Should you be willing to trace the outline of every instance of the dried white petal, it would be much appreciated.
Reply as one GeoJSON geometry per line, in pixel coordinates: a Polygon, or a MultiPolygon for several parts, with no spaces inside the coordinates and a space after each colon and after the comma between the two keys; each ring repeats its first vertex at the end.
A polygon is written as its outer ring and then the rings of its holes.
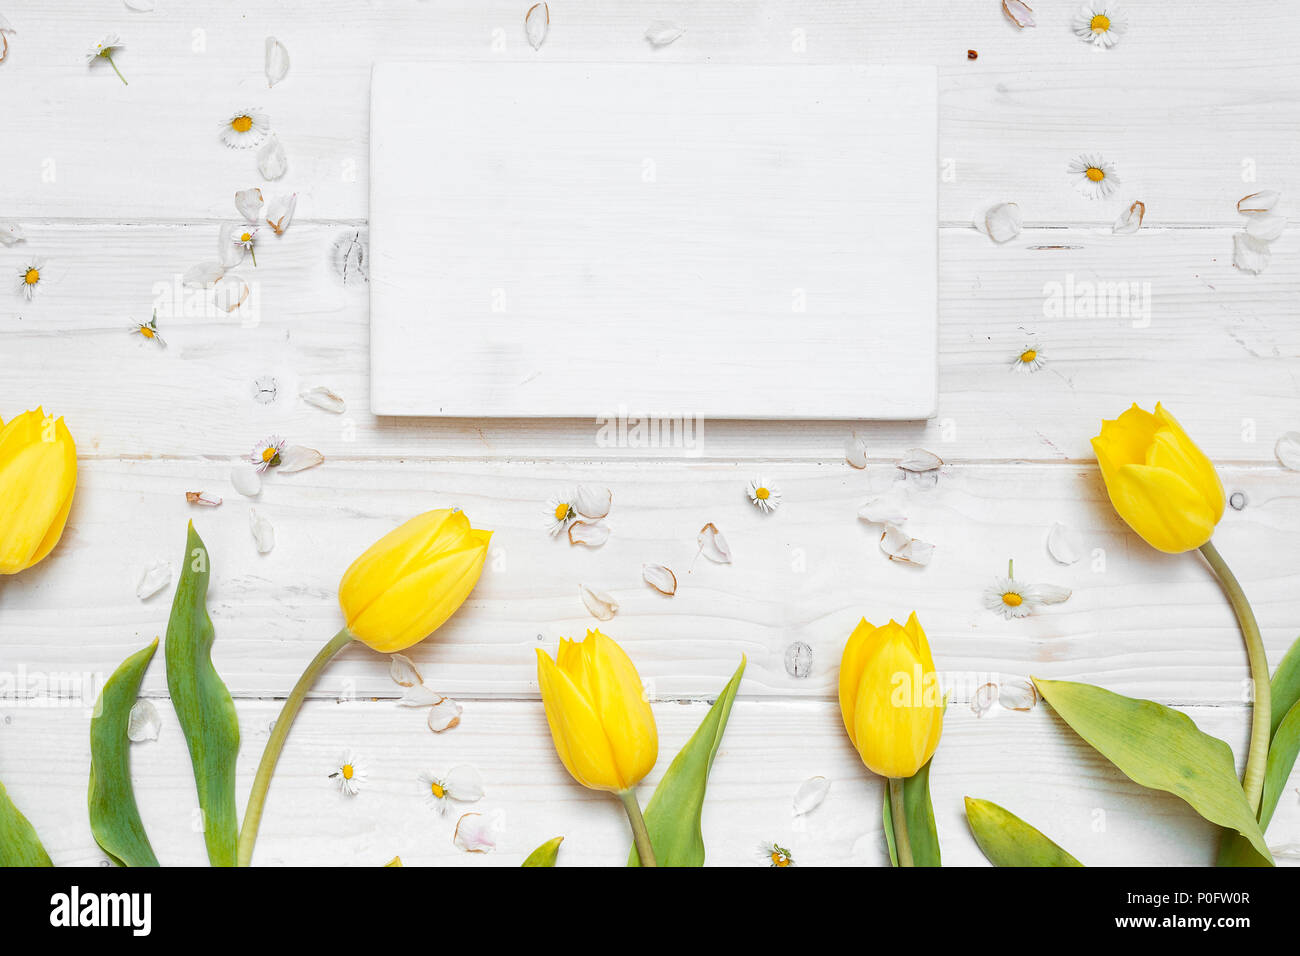
{"type": "Polygon", "coordinates": [[[155,561],[141,569],[137,577],[136,591],[137,597],[141,600],[145,600],[157,593],[171,583],[173,573],[169,564],[165,561],[155,561]]]}
{"type": "Polygon", "coordinates": [[[976,220],[976,228],[997,243],[1001,244],[1017,237],[1022,230],[1023,218],[1020,208],[1016,203],[1008,202],[994,205],[976,220]]]}
{"type": "Polygon", "coordinates": [[[249,509],[249,526],[258,552],[262,554],[269,553],[275,547],[275,533],[272,524],[254,508],[249,509]]]}
{"type": "Polygon", "coordinates": [[[972,711],[978,718],[989,712],[998,699],[999,689],[997,683],[985,683],[975,690],[970,705],[972,711]]]}
{"type": "Polygon", "coordinates": [[[183,283],[186,287],[195,288],[210,288],[225,274],[225,267],[220,261],[204,261],[189,269],[183,276],[183,283]]]}
{"type": "Polygon", "coordinates": [[[1264,190],[1245,196],[1237,202],[1237,210],[1242,214],[1251,215],[1271,212],[1280,198],[1280,192],[1276,190],[1264,190]]]}
{"type": "Polygon", "coordinates": [[[894,495],[886,495],[868,500],[862,505],[858,512],[859,519],[875,524],[902,525],[907,521],[907,515],[900,502],[894,495]]]}
{"type": "Polygon", "coordinates": [[[391,656],[390,665],[390,675],[396,684],[405,687],[412,687],[423,683],[422,677],[414,663],[410,658],[403,654],[398,653],[391,656]]]}
{"type": "Polygon", "coordinates": [[[186,492],[186,499],[188,503],[195,505],[209,507],[217,507],[221,505],[224,500],[220,497],[201,491],[186,492]]]}
{"type": "Polygon", "coordinates": [[[323,456],[319,451],[304,446],[292,445],[283,450],[280,455],[281,461],[277,468],[278,472],[287,473],[299,472],[319,465],[324,462],[323,456]]]}
{"type": "Polygon", "coordinates": [[[440,733],[453,728],[459,725],[463,709],[462,705],[450,697],[444,697],[432,706],[427,722],[430,729],[436,733],[440,733]]]}
{"type": "Polygon", "coordinates": [[[664,594],[670,596],[674,595],[677,588],[677,580],[675,574],[667,567],[661,565],[643,564],[643,578],[647,584],[664,594]]]}
{"type": "Polygon", "coordinates": [[[813,810],[821,804],[827,796],[831,783],[829,779],[823,776],[814,776],[804,781],[797,789],[793,799],[793,815],[800,816],[813,810]]]}
{"type": "Polygon", "coordinates": [[[408,686],[402,697],[398,701],[399,705],[415,707],[430,707],[439,705],[447,699],[442,695],[423,683],[418,683],[408,686]]]}
{"type": "Polygon", "coordinates": [[[25,241],[25,235],[20,225],[15,222],[5,221],[7,222],[0,222],[0,245],[8,247],[16,244],[25,241]]]}
{"type": "Polygon", "coordinates": [[[281,236],[289,227],[296,209],[296,192],[286,196],[277,197],[268,207],[266,214],[266,222],[276,236],[281,236]]]}
{"type": "Polygon", "coordinates": [[[1145,205],[1140,201],[1134,201],[1115,221],[1112,228],[1114,235],[1129,235],[1137,233],[1141,227],[1145,212],[1145,205]]]}
{"type": "Polygon", "coordinates": [[[223,223],[219,229],[218,242],[218,257],[224,269],[232,268],[242,263],[247,253],[245,246],[240,242],[236,241],[236,237],[247,231],[248,227],[242,224],[223,223]]]}
{"type": "Polygon", "coordinates": [[[613,618],[619,609],[617,602],[609,595],[602,591],[598,591],[586,585],[579,585],[579,591],[582,602],[591,615],[602,621],[607,621],[613,618]]]}
{"type": "Polygon", "coordinates": [[[323,410],[337,414],[341,414],[346,411],[346,404],[343,398],[331,389],[324,386],[318,386],[308,391],[300,393],[300,397],[307,403],[323,410]]]}
{"type": "Polygon", "coordinates": [[[998,702],[1003,708],[1016,711],[1027,712],[1034,708],[1039,699],[1037,691],[1031,681],[1018,678],[1002,682],[998,695],[998,702]]]}
{"type": "Polygon", "coordinates": [[[1036,23],[1032,15],[1032,9],[1021,0],[1002,0],[1002,7],[1006,15],[1018,28],[1035,27],[1036,23]]]}
{"type": "Polygon", "coordinates": [[[467,852],[487,853],[495,849],[498,841],[505,831],[503,811],[497,810],[488,814],[474,813],[465,813],[457,822],[453,838],[454,845],[467,852]]]}
{"type": "Polygon", "coordinates": [[[1082,545],[1079,535],[1071,528],[1057,521],[1050,529],[1047,539],[1047,549],[1050,556],[1060,564],[1069,565],[1076,563],[1080,559],[1082,552],[1082,545]]]}
{"type": "Polygon", "coordinates": [[[470,765],[459,765],[450,769],[443,778],[443,783],[448,797],[461,802],[475,802],[483,797],[485,792],[484,784],[481,776],[477,769],[470,765]]]}
{"type": "Polygon", "coordinates": [[[868,462],[868,454],[865,440],[853,432],[846,441],[845,448],[845,459],[850,466],[856,469],[866,469],[868,462]]]}
{"type": "Polygon", "coordinates": [[[126,7],[131,10],[137,12],[153,12],[156,7],[156,0],[124,0],[126,7]]]}
{"type": "Polygon", "coordinates": [[[608,515],[612,505],[612,491],[608,488],[586,485],[580,485],[577,490],[574,506],[578,513],[588,518],[597,519],[603,518],[608,515]]]}
{"type": "Polygon", "coordinates": [[[273,87],[284,79],[289,69],[289,56],[287,50],[283,44],[273,37],[267,37],[265,44],[265,71],[269,87],[273,87]]]}
{"type": "Polygon", "coordinates": [[[601,523],[586,521],[574,521],[569,525],[568,534],[570,544],[592,547],[598,547],[602,545],[609,539],[610,529],[601,523]]]}
{"type": "Polygon", "coordinates": [[[684,29],[672,21],[656,20],[649,25],[645,34],[645,39],[655,48],[666,46],[672,43],[684,33],[684,29]]]}
{"type": "Polygon", "coordinates": [[[1266,242],[1274,241],[1282,235],[1287,223],[1286,217],[1280,214],[1272,213],[1264,213],[1250,217],[1246,230],[1248,235],[1266,242]]]}
{"type": "Polygon", "coordinates": [[[255,187],[235,192],[235,207],[248,223],[257,223],[261,216],[261,211],[264,201],[260,188],[255,187]]]}
{"type": "Polygon", "coordinates": [[[921,473],[937,469],[943,465],[942,459],[932,453],[922,449],[916,448],[908,450],[898,464],[900,468],[910,472],[921,473]]]}
{"type": "Polygon", "coordinates": [[[1239,270],[1252,274],[1258,274],[1266,268],[1271,258],[1271,254],[1268,243],[1242,232],[1234,235],[1234,246],[1233,263],[1239,270]]]}
{"type": "Polygon", "coordinates": [[[544,2],[535,4],[528,9],[525,19],[525,32],[529,43],[535,50],[540,48],[549,33],[549,6],[544,2]]]}
{"type": "Polygon", "coordinates": [[[1300,432],[1291,431],[1284,434],[1279,438],[1275,446],[1275,454],[1280,464],[1289,470],[1300,471],[1300,432]]]}
{"type": "Polygon", "coordinates": [[[158,739],[161,726],[161,720],[157,709],[153,702],[145,697],[136,702],[129,713],[127,728],[128,739],[133,742],[139,742],[158,739]]]}
{"type": "Polygon", "coordinates": [[[880,542],[881,550],[892,560],[924,567],[930,563],[935,548],[932,544],[911,537],[895,525],[888,524],[883,531],[880,542]]]}
{"type": "Polygon", "coordinates": [[[732,556],[728,544],[715,525],[710,522],[701,529],[697,536],[697,540],[701,553],[711,561],[718,563],[732,563],[732,556]]]}
{"type": "Polygon", "coordinates": [[[257,167],[263,178],[269,181],[279,180],[287,171],[288,167],[286,153],[277,136],[272,133],[257,154],[257,167]]]}
{"type": "Polygon", "coordinates": [[[219,277],[212,287],[214,292],[213,301],[217,307],[228,313],[235,311],[246,301],[250,293],[250,288],[247,282],[237,275],[230,274],[219,277]]]}
{"type": "Polygon", "coordinates": [[[261,493],[262,481],[261,477],[255,466],[248,462],[242,462],[233,468],[231,474],[231,482],[237,492],[247,497],[254,497],[261,493]]]}
{"type": "Polygon", "coordinates": [[[1061,586],[1048,584],[1036,584],[1034,589],[1039,599],[1044,604],[1058,604],[1067,601],[1073,592],[1069,589],[1061,586]]]}

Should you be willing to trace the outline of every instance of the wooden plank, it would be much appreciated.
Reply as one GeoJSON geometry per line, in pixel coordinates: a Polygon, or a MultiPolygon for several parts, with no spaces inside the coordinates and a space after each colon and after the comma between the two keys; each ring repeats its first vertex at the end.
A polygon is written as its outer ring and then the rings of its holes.
{"type": "Polygon", "coordinates": [[[229,216],[229,194],[257,180],[253,154],[226,149],[217,141],[217,126],[237,109],[264,106],[288,151],[291,170],[279,186],[299,192],[302,218],[359,220],[366,217],[368,72],[374,59],[666,62],[923,64],[941,67],[941,217],[966,223],[979,204],[1014,198],[1031,222],[1112,222],[1122,202],[1088,203],[1071,189],[1063,170],[1081,152],[1100,152],[1116,162],[1124,184],[1123,203],[1143,198],[1153,223],[1236,223],[1234,200],[1262,184],[1296,193],[1300,121],[1293,50],[1300,41],[1300,21],[1271,0],[1234,3],[1229,23],[1211,2],[1144,4],[1118,47],[1099,53],[1070,33],[1071,8],[1038,11],[1040,27],[1018,32],[994,4],[961,13],[942,3],[881,9],[825,0],[787,4],[726,0],[659,3],[653,17],[675,18],[688,32],[670,47],[655,51],[642,38],[652,14],[617,2],[552,5],[552,30],[540,52],[523,38],[523,7],[511,0],[360,6],[347,0],[287,3],[234,16],[216,0],[189,3],[185,16],[34,6],[9,14],[15,28],[0,103],[10,127],[25,132],[6,144],[7,216],[189,221],[229,216]],[[129,88],[99,64],[88,73],[82,48],[108,31],[122,32],[127,46],[120,59],[129,88]],[[268,91],[262,69],[264,38],[272,34],[286,43],[293,61],[288,80],[268,91]],[[346,43],[333,25],[346,23],[346,43]]]}
{"type": "MultiPolygon", "coordinates": [[[[95,461],[82,463],[78,495],[63,541],[49,560],[21,575],[0,580],[5,669],[31,681],[87,674],[90,691],[132,651],[165,630],[171,590],[142,603],[134,594],[138,570],[160,559],[179,569],[185,521],[192,518],[210,549],[217,667],[235,693],[254,696],[284,695],[313,654],[343,623],[334,595],[340,573],[368,544],[415,512],[456,505],[495,534],[484,575],[471,599],[433,640],[410,651],[432,685],[453,696],[535,696],[535,650],[598,625],[579,600],[580,583],[611,592],[621,609],[602,629],[624,643],[659,699],[711,695],[747,654],[746,696],[832,698],[842,644],[862,615],[876,622],[917,610],[933,641],[939,666],[960,701],[997,673],[1093,681],[1123,693],[1177,703],[1240,702],[1247,674],[1244,651],[1228,606],[1198,555],[1163,556],[1141,543],[1112,512],[1096,470],[1054,465],[955,465],[912,478],[890,465],[857,472],[845,465],[779,464],[766,470],[786,496],[778,513],[762,516],[743,492],[751,471],[734,465],[621,463],[576,466],[527,462],[444,463],[331,461],[299,475],[271,475],[256,503],[229,488],[227,463],[202,461],[95,461]],[[549,537],[544,527],[547,496],[579,482],[612,487],[611,540],[593,551],[549,537]],[[891,563],[878,548],[879,530],[855,517],[862,502],[887,491],[905,500],[911,533],[937,545],[933,563],[924,569],[891,563]],[[1007,622],[983,607],[984,591],[1005,569],[1012,557],[1020,580],[1072,587],[1071,600],[1007,622]],[[1045,552],[1046,534],[1058,520],[1078,530],[1084,558],[1072,567],[1057,566],[1045,552]],[[734,550],[734,565],[717,565],[697,556],[696,533],[713,521],[734,550]],[[641,581],[646,562],[668,564],[681,581],[676,597],[664,597],[641,581]],[[275,551],[258,556],[248,529],[251,505],[277,529],[275,551]],[[796,640],[810,645],[814,661],[809,677],[790,677],[784,655],[796,640]],[[202,489],[226,497],[216,511],[187,506],[183,492],[202,489]]],[[[1292,556],[1300,530],[1296,475],[1269,468],[1222,468],[1225,487],[1246,497],[1244,511],[1229,510],[1216,538],[1253,602],[1274,662],[1294,640],[1300,605],[1292,556]]],[[[387,659],[358,646],[345,651],[319,686],[322,695],[395,696],[387,659]]],[[[22,696],[32,684],[13,679],[0,697],[22,696]]],[[[149,693],[163,692],[157,669],[144,682],[149,693]]]]}
{"type": "Polygon", "coordinates": [[[656,423],[663,431],[589,420],[376,419],[369,411],[367,286],[345,285],[331,263],[333,246],[358,234],[355,228],[298,223],[239,270],[253,288],[247,304],[233,315],[205,306],[200,295],[180,288],[180,275],[215,252],[217,226],[43,227],[32,229],[27,245],[0,251],[0,263],[17,270],[27,254],[45,258],[50,282],[32,303],[0,294],[0,417],[39,402],[68,419],[84,456],[234,456],[274,431],[338,457],[647,458],[725,460],[841,460],[851,430],[865,438],[874,459],[891,459],[916,446],[929,447],[950,461],[1011,459],[1092,461],[1087,438],[1131,401],[1166,403],[1216,460],[1272,462],[1275,438],[1293,428],[1300,333],[1286,306],[1300,294],[1300,240],[1286,234],[1275,243],[1272,268],[1254,277],[1231,267],[1231,230],[1145,230],[1121,239],[1089,229],[1029,230],[1003,247],[969,229],[941,230],[940,407],[930,423],[670,421],[656,423]],[[327,384],[346,398],[349,412],[337,417],[303,404],[297,394],[327,384]],[[1026,377],[1010,372],[1011,361],[1031,338],[1046,356],[1047,368],[1026,377]],[[127,334],[129,322],[146,320],[157,306],[167,351],[127,334]],[[279,392],[268,405],[255,395],[258,379],[274,379],[279,392]]]}
{"type": "MultiPolygon", "coordinates": [[[[559,865],[622,865],[628,843],[626,820],[615,800],[575,785],[555,757],[541,707],[536,702],[484,701],[468,703],[461,726],[434,738],[420,713],[387,702],[309,703],[300,716],[279,763],[253,864],[376,866],[400,854],[405,865],[517,865],[537,844],[564,834],[559,865]],[[417,775],[427,767],[441,773],[461,763],[477,767],[485,782],[485,798],[440,817],[424,804],[417,775]],[[505,829],[496,853],[465,854],[451,843],[455,822],[462,811],[501,812],[505,829]],[[342,797],[328,775],[347,747],[369,772],[364,790],[354,798],[342,797]]],[[[930,778],[945,865],[986,865],[966,827],[961,799],[968,794],[997,801],[1037,825],[1088,865],[1208,865],[1213,857],[1214,830],[1175,797],[1144,790],[1126,779],[1042,707],[978,719],[966,708],[952,708],[930,778]]],[[[797,865],[885,865],[878,780],[865,770],[845,737],[836,706],[827,702],[739,702],[735,706],[711,779],[703,822],[709,865],[761,865],[757,845],[771,840],[791,850],[797,865]],[[803,818],[792,818],[791,802],[798,785],[815,774],[832,780],[826,802],[803,818]]],[[[17,805],[29,816],[57,865],[98,865],[105,859],[92,840],[86,818],[87,714],[75,708],[6,708],[0,730],[0,776],[17,805]]],[[[205,865],[202,837],[194,829],[195,802],[187,755],[168,701],[157,701],[163,725],[159,741],[134,745],[131,757],[136,795],[152,842],[163,864],[205,865]]],[[[241,738],[237,783],[241,810],[278,703],[240,700],[241,738]]],[[[658,767],[641,788],[642,801],[706,711],[703,704],[655,706],[661,742],[658,767]]],[[[1248,716],[1242,707],[1194,707],[1186,710],[1205,732],[1223,736],[1241,751],[1248,716]]],[[[1268,831],[1271,847],[1300,844],[1300,804],[1289,789],[1268,831]]]]}

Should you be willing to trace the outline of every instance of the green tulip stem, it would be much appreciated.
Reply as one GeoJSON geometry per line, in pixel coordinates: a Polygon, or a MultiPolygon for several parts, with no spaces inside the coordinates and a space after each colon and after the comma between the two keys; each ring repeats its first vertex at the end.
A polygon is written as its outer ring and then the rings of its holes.
{"type": "Polygon", "coordinates": [[[282,749],[298,712],[308,693],[325,666],[355,638],[345,626],[321,649],[300,677],[287,699],[272,729],[251,789],[237,846],[237,866],[249,866],[251,859],[270,783],[282,749]]]}
{"type": "Polygon", "coordinates": [[[646,867],[656,867],[657,863],[647,827],[633,788],[617,793],[624,806],[628,816],[641,866],[646,867]]]}
{"type": "Polygon", "coordinates": [[[906,807],[904,800],[904,779],[890,778],[888,782],[891,816],[894,833],[895,850],[898,867],[914,867],[914,860],[907,825],[906,807]]]}
{"type": "Polygon", "coordinates": [[[1199,549],[1215,573],[1236,615],[1247,650],[1254,693],[1250,741],[1247,760],[1242,783],[1247,801],[1257,814],[1260,807],[1270,742],[1271,723],[1270,675],[1264,646],[1256,619],[1239,583],[1212,542],[1208,541],[1199,549]]]}

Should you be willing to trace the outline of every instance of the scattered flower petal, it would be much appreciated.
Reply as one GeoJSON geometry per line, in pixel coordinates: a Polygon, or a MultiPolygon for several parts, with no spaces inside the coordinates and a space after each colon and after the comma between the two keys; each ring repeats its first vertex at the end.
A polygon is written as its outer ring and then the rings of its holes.
{"type": "Polygon", "coordinates": [[[274,529],[270,522],[265,518],[254,508],[249,509],[249,525],[258,553],[266,554],[273,550],[275,543],[275,534],[274,529]]]}
{"type": "Polygon", "coordinates": [[[210,288],[225,275],[225,267],[222,262],[214,261],[202,262],[188,270],[183,277],[183,283],[186,287],[195,288],[210,288]]]}
{"type": "Polygon", "coordinates": [[[813,776],[802,783],[797,789],[793,799],[793,816],[801,816],[817,808],[825,800],[832,782],[824,776],[813,776]]]}
{"type": "Polygon", "coordinates": [[[410,687],[423,684],[423,679],[415,664],[408,656],[399,653],[391,655],[390,664],[390,675],[394,682],[403,687],[410,687]]]}
{"type": "Polygon", "coordinates": [[[1017,203],[1004,201],[991,207],[975,219],[975,228],[1000,245],[1017,237],[1021,232],[1023,224],[1023,216],[1017,203]]]}
{"type": "Polygon", "coordinates": [[[934,545],[911,537],[895,525],[887,524],[881,536],[880,545],[882,551],[892,560],[923,567],[929,564],[933,555],[934,545]]]}
{"type": "Polygon", "coordinates": [[[0,222],[0,245],[10,247],[18,243],[25,241],[25,234],[21,227],[18,223],[9,221],[0,222]]]}
{"type": "Polygon", "coordinates": [[[461,816],[456,825],[453,841],[457,847],[467,852],[485,853],[493,851],[504,832],[504,817],[501,811],[497,810],[488,814],[476,813],[467,813],[461,816]]]}
{"type": "Polygon", "coordinates": [[[1282,466],[1293,471],[1300,471],[1300,432],[1291,431],[1282,435],[1275,444],[1275,455],[1282,466]]]}
{"type": "Polygon", "coordinates": [[[602,591],[598,591],[586,585],[579,585],[579,591],[582,602],[591,615],[601,621],[607,621],[613,618],[619,609],[617,602],[609,595],[602,591]]]}
{"type": "Polygon", "coordinates": [[[341,414],[346,411],[346,403],[342,397],[332,390],[324,386],[318,386],[307,391],[300,393],[300,397],[307,403],[313,406],[332,413],[341,414]]]}
{"type": "Polygon", "coordinates": [[[221,505],[223,500],[220,496],[212,495],[202,491],[190,491],[185,493],[186,499],[189,504],[207,507],[217,507],[221,505]]]}
{"type": "Polygon", "coordinates": [[[458,726],[464,709],[460,703],[449,697],[444,697],[432,706],[427,721],[430,730],[436,733],[440,733],[458,726]]]}
{"type": "Polygon", "coordinates": [[[1246,196],[1238,201],[1237,208],[1240,213],[1247,215],[1251,215],[1271,213],[1275,205],[1280,199],[1280,192],[1276,190],[1263,190],[1246,196]]]}
{"type": "Polygon", "coordinates": [[[157,708],[149,698],[140,698],[134,705],[129,713],[127,728],[128,739],[133,742],[140,742],[158,739],[161,727],[161,720],[157,708]]]}
{"type": "Polygon", "coordinates": [[[682,36],[685,31],[679,25],[671,21],[663,20],[655,20],[649,26],[645,34],[645,38],[652,46],[657,48],[669,45],[682,36]]]}
{"type": "Polygon", "coordinates": [[[1251,274],[1260,274],[1268,265],[1271,258],[1271,252],[1267,243],[1244,232],[1234,234],[1234,244],[1233,263],[1235,267],[1244,272],[1251,274]]]}
{"type": "Polygon", "coordinates": [[[140,600],[146,600],[170,584],[172,580],[173,574],[171,567],[166,561],[155,561],[143,568],[137,577],[136,594],[140,600]]]}
{"type": "Polygon", "coordinates": [[[782,494],[778,487],[766,477],[759,477],[751,480],[747,487],[747,493],[752,503],[764,513],[774,512],[781,504],[782,494]]]}
{"type": "Polygon", "coordinates": [[[573,522],[568,528],[568,537],[571,545],[583,545],[589,547],[599,547],[608,541],[610,529],[602,523],[579,520],[573,522]]]}
{"type": "Polygon", "coordinates": [[[323,456],[319,451],[303,446],[293,445],[285,448],[281,454],[278,470],[283,473],[290,473],[299,472],[319,465],[324,462],[323,456]]]}
{"type": "Polygon", "coordinates": [[[907,516],[900,501],[894,495],[887,495],[870,499],[861,506],[858,512],[859,519],[870,523],[900,526],[906,522],[907,516]]]}
{"type": "Polygon", "coordinates": [[[137,12],[153,12],[156,7],[156,0],[124,0],[126,7],[131,10],[137,12]]]}
{"type": "Polygon", "coordinates": [[[1269,243],[1279,238],[1285,230],[1287,220],[1285,216],[1274,213],[1263,213],[1251,216],[1246,228],[1246,232],[1249,236],[1269,243]]]}
{"type": "Polygon", "coordinates": [[[1114,235],[1129,235],[1136,234],[1140,229],[1145,213],[1145,204],[1140,201],[1134,201],[1113,223],[1112,230],[1114,235]]]}
{"type": "Polygon", "coordinates": [[[1071,528],[1057,521],[1052,525],[1047,538],[1047,550],[1052,559],[1063,565],[1071,565],[1077,562],[1082,557],[1082,545],[1078,533],[1071,528]]]}
{"type": "Polygon", "coordinates": [[[1036,24],[1032,14],[1032,9],[1022,0],[1002,0],[1002,8],[1007,17],[1019,28],[1034,27],[1036,24]]]}
{"type": "Polygon", "coordinates": [[[677,580],[675,574],[667,567],[661,565],[643,564],[643,578],[647,584],[664,594],[670,596],[674,595],[677,588],[677,580]]]}
{"type": "Polygon", "coordinates": [[[998,703],[1005,709],[1022,712],[1027,712],[1033,710],[1039,699],[1037,691],[1031,681],[1018,678],[1002,682],[998,695],[998,703]]]}
{"type": "Polygon", "coordinates": [[[260,188],[255,187],[235,192],[235,207],[247,223],[257,223],[261,217],[261,211],[264,201],[260,188]]]}
{"type": "Polygon", "coordinates": [[[812,647],[804,641],[794,641],[786,649],[784,656],[785,669],[788,675],[797,679],[805,679],[811,674],[814,657],[814,653],[812,647]]]}
{"type": "Polygon", "coordinates": [[[287,158],[284,148],[276,136],[272,135],[257,153],[257,168],[265,180],[272,181],[277,180],[284,176],[288,169],[287,158]]]}
{"type": "Polygon", "coordinates": [[[915,448],[907,450],[897,466],[904,470],[915,473],[922,473],[938,469],[943,465],[943,461],[936,455],[923,449],[915,448]]]}
{"type": "Polygon", "coordinates": [[[584,517],[595,519],[603,518],[608,515],[612,505],[612,493],[610,489],[588,485],[580,485],[577,490],[574,506],[575,510],[584,517]]]}
{"type": "Polygon", "coordinates": [[[432,707],[440,704],[447,698],[421,682],[410,685],[398,701],[398,705],[413,707],[432,707]]]}
{"type": "Polygon", "coordinates": [[[266,222],[277,237],[283,235],[291,223],[296,207],[296,192],[286,196],[280,196],[269,205],[266,214],[266,222]]]}
{"type": "Polygon", "coordinates": [[[715,525],[710,522],[701,529],[697,536],[697,541],[701,553],[711,561],[715,563],[732,563],[732,556],[728,544],[715,525]]]}
{"type": "Polygon", "coordinates": [[[549,33],[549,6],[544,2],[534,4],[528,9],[525,19],[525,31],[528,41],[535,51],[540,48],[549,33]]]}
{"type": "Polygon", "coordinates": [[[853,432],[846,441],[845,448],[845,460],[852,467],[860,470],[866,468],[868,463],[868,452],[865,440],[853,432]]]}
{"type": "Polygon", "coordinates": [[[268,87],[273,87],[283,80],[287,74],[290,64],[288,52],[284,45],[273,37],[267,37],[265,43],[265,71],[268,82],[268,87]]]}
{"type": "Polygon", "coordinates": [[[368,282],[366,249],[359,230],[351,234],[337,239],[331,249],[331,260],[335,271],[345,285],[360,282],[368,282]]]}
{"type": "Polygon", "coordinates": [[[1056,585],[1048,584],[1040,584],[1035,586],[1042,604],[1050,605],[1062,603],[1069,599],[1072,593],[1071,589],[1056,585]]]}
{"type": "Polygon", "coordinates": [[[972,712],[978,717],[982,717],[989,712],[998,700],[999,688],[996,683],[985,683],[975,690],[970,705],[972,712]]]}
{"type": "Polygon", "coordinates": [[[247,497],[254,497],[261,493],[262,482],[259,469],[249,463],[240,463],[233,468],[231,474],[231,482],[237,492],[247,497]]]}

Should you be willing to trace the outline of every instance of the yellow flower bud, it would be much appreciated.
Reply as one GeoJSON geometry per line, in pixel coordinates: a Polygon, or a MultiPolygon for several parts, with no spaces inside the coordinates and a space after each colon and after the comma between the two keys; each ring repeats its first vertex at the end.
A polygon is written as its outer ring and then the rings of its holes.
{"type": "Polygon", "coordinates": [[[22,413],[0,429],[0,574],[15,574],[37,564],[51,551],[62,535],[75,492],[77,472],[75,444],[62,418],[56,420],[39,408],[22,413]]]}
{"type": "Polygon", "coordinates": [[[911,777],[929,761],[937,748],[942,731],[944,703],[927,639],[913,611],[904,627],[894,621],[877,628],[863,619],[851,634],[842,657],[839,681],[840,707],[846,730],[863,761],[872,772],[888,778],[902,779],[911,777]]]}
{"type": "Polygon", "coordinates": [[[339,584],[339,600],[351,635],[380,653],[394,653],[418,643],[444,623],[462,604],[479,580],[492,532],[473,529],[466,515],[458,510],[440,509],[420,514],[382,537],[351,564],[339,584]]]}
{"type": "Polygon", "coordinates": [[[1120,516],[1149,544],[1162,552],[1181,553],[1195,549],[1209,541],[1224,511],[1225,499],[1223,487],[1211,462],[1189,438],[1175,419],[1158,403],[1153,414],[1134,405],[1113,421],[1103,420],[1101,434],[1091,440],[1112,504],[1120,516]]]}
{"type": "Polygon", "coordinates": [[[555,660],[538,648],[538,677],[543,703],[557,753],[568,771],[580,784],[591,789],[622,792],[634,787],[654,767],[659,749],[656,724],[636,668],[619,645],[598,630],[588,632],[582,643],[562,638],[555,660]]]}

